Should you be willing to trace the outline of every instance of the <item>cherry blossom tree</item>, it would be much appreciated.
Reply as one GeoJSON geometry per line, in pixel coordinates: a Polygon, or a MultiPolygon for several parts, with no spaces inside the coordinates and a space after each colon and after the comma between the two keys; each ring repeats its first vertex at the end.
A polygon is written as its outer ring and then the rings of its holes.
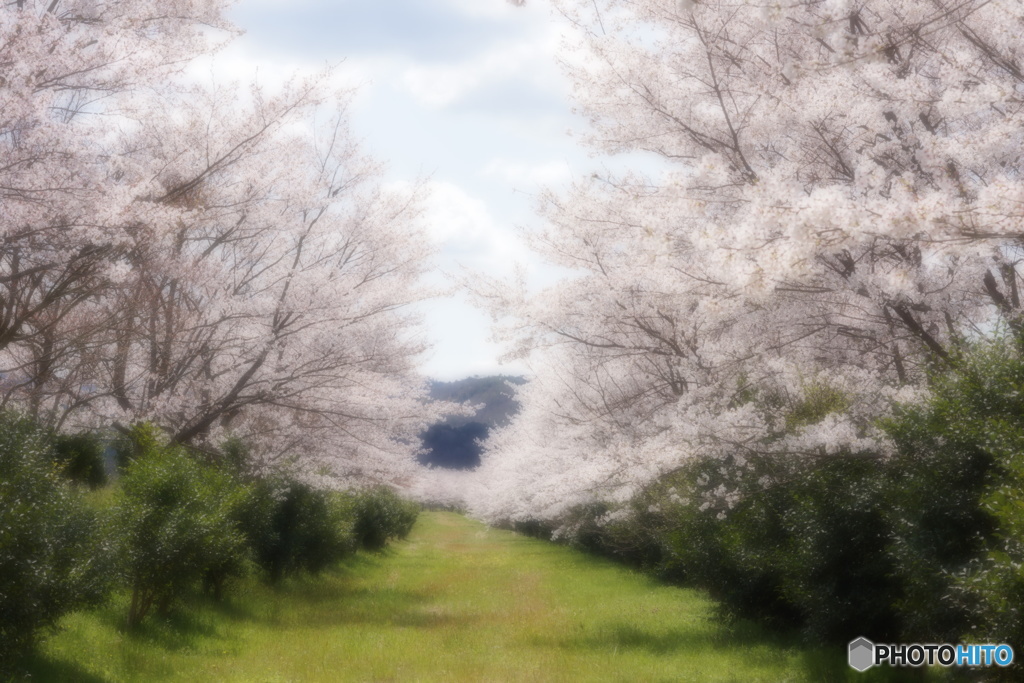
{"type": "Polygon", "coordinates": [[[996,0],[683,1],[647,0],[552,0],[576,30],[563,58],[580,110],[592,126],[586,141],[601,152],[643,151],[660,159],[667,169],[657,178],[605,175],[542,198],[548,228],[532,238],[546,258],[580,271],[579,277],[534,297],[510,293],[507,286],[476,286],[479,298],[512,321],[504,330],[514,354],[538,356],[545,390],[531,390],[517,436],[498,437],[486,467],[542,472],[528,464],[564,460],[564,482],[538,474],[557,502],[618,494],[693,455],[757,453],[814,454],[882,447],[869,425],[893,397],[923,386],[927,370],[954,363],[957,342],[1001,323],[1020,334],[1020,285],[1022,102],[1021,40],[1024,11],[1019,3],[996,0]],[[782,413],[811,387],[826,384],[845,394],[850,404],[844,412],[783,435],[782,413]],[[510,446],[549,419],[575,428],[554,430],[533,453],[510,446]]]}
{"type": "Polygon", "coordinates": [[[419,187],[396,191],[381,184],[381,166],[359,150],[348,135],[344,97],[333,94],[329,75],[295,79],[273,96],[258,88],[198,87],[181,77],[182,68],[234,31],[221,15],[226,3],[214,0],[126,3],[22,0],[0,9],[0,209],[0,351],[3,398],[60,427],[119,426],[147,419],[166,429],[174,441],[209,450],[229,434],[249,443],[253,467],[299,466],[308,475],[391,480],[411,470],[418,430],[432,417],[414,364],[424,345],[408,306],[428,294],[418,283],[430,253],[419,222],[419,187]]]}
{"type": "Polygon", "coordinates": [[[153,202],[161,207],[145,230],[154,237],[124,255],[130,274],[109,304],[114,324],[105,361],[108,416],[125,423],[148,418],[167,428],[175,441],[202,445],[225,431],[251,439],[263,460],[277,460],[302,451],[308,464],[312,456],[367,451],[401,453],[411,464],[413,437],[428,417],[414,363],[423,346],[407,307],[427,294],[417,285],[431,253],[418,222],[417,193],[382,189],[379,164],[364,156],[349,138],[341,108],[324,108],[322,79],[310,79],[271,99],[254,89],[248,109],[227,92],[194,92],[172,109],[176,114],[127,138],[125,144],[141,152],[118,155],[136,162],[138,173],[155,173],[153,202]],[[330,120],[317,126],[314,115],[326,112],[330,120]]]}
{"type": "Polygon", "coordinates": [[[105,143],[116,130],[115,120],[132,116],[139,92],[158,83],[169,89],[169,78],[194,57],[212,48],[211,36],[230,31],[221,14],[226,3],[207,0],[160,2],[102,2],[19,0],[0,9],[0,177],[0,352],[6,356],[3,367],[5,397],[28,394],[31,411],[53,413],[54,402],[53,381],[70,389],[88,380],[69,370],[69,360],[91,354],[90,333],[104,324],[96,317],[95,298],[110,282],[110,264],[133,243],[137,214],[147,208],[138,202],[136,189],[119,182],[105,143]]]}

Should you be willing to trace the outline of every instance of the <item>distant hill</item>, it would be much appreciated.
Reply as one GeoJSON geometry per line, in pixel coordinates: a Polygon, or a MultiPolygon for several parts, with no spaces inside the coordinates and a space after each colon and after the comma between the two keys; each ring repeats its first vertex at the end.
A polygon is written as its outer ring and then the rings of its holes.
{"type": "Polygon", "coordinates": [[[514,386],[525,384],[525,378],[514,376],[490,376],[486,377],[473,377],[450,382],[431,381],[430,386],[430,398],[460,403],[483,404],[474,416],[452,417],[445,420],[445,424],[456,426],[470,422],[480,422],[490,427],[507,425],[520,406],[512,398],[514,386]]]}
{"type": "Polygon", "coordinates": [[[520,407],[513,399],[513,386],[526,383],[523,377],[507,376],[492,376],[488,377],[474,377],[451,382],[430,382],[430,394],[432,399],[482,405],[473,416],[453,416],[428,428],[421,436],[426,452],[420,459],[421,464],[452,469],[472,469],[480,464],[480,443],[486,438],[491,428],[507,425],[520,407]]]}

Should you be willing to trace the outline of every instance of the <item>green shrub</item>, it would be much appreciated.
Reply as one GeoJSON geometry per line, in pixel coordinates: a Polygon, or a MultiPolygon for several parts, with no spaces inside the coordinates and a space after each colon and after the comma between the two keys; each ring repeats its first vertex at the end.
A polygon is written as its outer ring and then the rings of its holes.
{"type": "Polygon", "coordinates": [[[53,446],[54,458],[61,468],[61,473],[74,482],[86,485],[93,489],[106,485],[107,479],[104,458],[104,445],[97,435],[87,432],[70,435],[59,435],[55,438],[53,446]]]}
{"type": "Polygon", "coordinates": [[[382,549],[391,539],[402,539],[408,535],[416,521],[419,507],[414,503],[402,500],[390,487],[378,486],[361,492],[356,496],[355,503],[356,518],[354,531],[356,539],[360,547],[370,550],[382,549]]]}
{"type": "Polygon", "coordinates": [[[850,407],[850,399],[845,393],[826,384],[819,382],[804,385],[801,398],[793,404],[785,414],[784,419],[787,431],[791,432],[800,428],[818,423],[826,416],[835,413],[842,413],[850,407]]]}
{"type": "MultiPolygon", "coordinates": [[[[593,505],[577,508],[559,522],[576,545],[614,556],[669,578],[694,583],[709,590],[727,614],[753,618],[775,628],[799,628],[810,641],[845,642],[861,634],[897,642],[955,642],[966,636],[1021,645],[1024,634],[1024,473],[1024,363],[1014,342],[976,346],[957,360],[956,370],[933,378],[933,397],[922,405],[901,407],[882,425],[896,444],[897,454],[884,458],[869,454],[698,459],[646,488],[625,506],[593,505]]],[[[825,387],[812,387],[783,417],[786,431],[798,430],[848,406],[846,397],[825,387]]]]}
{"type": "MultiPolygon", "coordinates": [[[[587,550],[611,556],[668,579],[707,588],[726,615],[753,618],[773,628],[796,628],[810,641],[843,643],[862,635],[889,642],[1006,642],[1024,651],[1024,351],[1013,339],[978,344],[965,350],[944,373],[931,378],[932,397],[920,405],[900,406],[881,425],[896,445],[896,454],[884,458],[873,453],[699,458],[652,483],[624,505],[599,502],[574,507],[559,519],[519,522],[513,528],[536,536],[567,541],[587,550]]],[[[783,433],[798,431],[850,406],[848,396],[820,383],[808,386],[795,403],[747,386],[743,397],[776,414],[783,433]]]]}
{"type": "Polygon", "coordinates": [[[113,529],[118,546],[121,571],[132,592],[128,623],[133,626],[142,621],[154,606],[165,613],[182,592],[203,579],[218,593],[225,579],[242,571],[245,557],[245,538],[236,526],[239,510],[248,495],[248,490],[240,486],[225,473],[199,463],[180,447],[161,445],[154,438],[134,459],[122,480],[113,511],[113,529]]]}
{"type": "Polygon", "coordinates": [[[812,641],[847,642],[860,633],[869,633],[879,640],[894,641],[904,635],[903,620],[897,604],[904,590],[905,572],[893,554],[893,526],[890,518],[892,487],[891,472],[877,459],[859,456],[838,456],[805,465],[801,474],[782,486],[779,497],[784,508],[782,523],[788,542],[780,547],[777,561],[781,568],[783,598],[799,615],[803,632],[812,641]]]}
{"type": "Polygon", "coordinates": [[[964,600],[950,599],[956,574],[980,556],[980,543],[988,526],[979,511],[977,487],[972,499],[966,481],[953,477],[934,460],[899,454],[890,460],[850,454],[806,459],[752,459],[745,468],[723,468],[718,460],[693,463],[688,470],[683,504],[674,507],[675,525],[667,532],[678,575],[708,589],[728,614],[756,619],[775,628],[798,628],[812,642],[845,642],[860,634],[891,641],[956,641],[970,624],[964,600]],[[734,494],[727,503],[713,492],[723,484],[734,494]]]}
{"type": "Polygon", "coordinates": [[[108,555],[100,537],[97,517],[55,472],[46,438],[32,421],[8,413],[0,414],[0,569],[0,675],[7,673],[14,660],[31,649],[41,630],[51,626],[65,613],[101,601],[108,591],[108,555]]]}
{"type": "Polygon", "coordinates": [[[313,488],[306,483],[285,479],[259,481],[242,514],[242,526],[256,562],[274,583],[285,576],[303,571],[317,573],[354,551],[353,527],[355,514],[352,503],[342,495],[313,488]]]}
{"type": "Polygon", "coordinates": [[[503,528],[508,528],[516,532],[529,537],[550,541],[556,528],[558,528],[558,524],[550,521],[544,520],[529,519],[512,522],[506,522],[499,525],[503,528]]]}
{"type": "Polygon", "coordinates": [[[1024,450],[1019,450],[1003,462],[1004,479],[983,501],[986,508],[994,516],[999,530],[990,545],[986,558],[963,575],[960,585],[969,598],[968,604],[977,603],[979,616],[974,635],[990,642],[1006,642],[1011,644],[1017,652],[1024,652],[1024,450]]]}
{"type": "Polygon", "coordinates": [[[886,426],[903,452],[919,471],[905,501],[900,501],[905,521],[899,535],[908,539],[904,551],[907,565],[919,567],[925,557],[944,570],[937,576],[917,571],[905,609],[927,624],[940,623],[943,637],[968,635],[1011,644],[1020,651],[1024,644],[1024,517],[1024,358],[1015,339],[999,339],[974,345],[957,360],[955,370],[934,378],[932,398],[923,405],[906,407],[886,426]],[[947,600],[935,601],[934,595],[948,595],[947,600]]]}
{"type": "Polygon", "coordinates": [[[120,431],[112,445],[116,455],[118,470],[123,472],[137,459],[147,454],[160,450],[163,446],[164,438],[157,426],[147,422],[138,422],[125,429],[120,431]]]}
{"type": "Polygon", "coordinates": [[[845,642],[865,632],[879,639],[925,640],[951,633],[962,634],[968,613],[963,602],[948,597],[955,584],[955,572],[981,553],[977,536],[985,530],[985,515],[979,515],[978,486],[972,499],[966,481],[952,477],[934,461],[908,455],[887,460],[863,454],[820,457],[749,458],[740,467],[734,459],[698,459],[649,486],[623,507],[598,503],[573,509],[561,520],[563,534],[577,546],[612,556],[666,579],[699,585],[711,592],[726,615],[755,619],[775,629],[799,629],[812,642],[845,642]]]}
{"type": "Polygon", "coordinates": [[[242,476],[246,474],[249,469],[251,457],[251,449],[249,444],[237,436],[231,436],[222,442],[216,452],[217,462],[225,470],[235,475],[242,476]]]}
{"type": "Polygon", "coordinates": [[[618,553],[618,548],[614,546],[611,525],[603,523],[614,507],[611,503],[600,501],[573,506],[561,517],[556,539],[564,538],[573,546],[597,554],[613,556],[625,559],[625,553],[618,553]]]}
{"type": "Polygon", "coordinates": [[[839,455],[821,458],[751,458],[741,467],[715,460],[694,463],[686,472],[689,486],[676,479],[678,488],[684,492],[675,505],[676,524],[670,533],[677,574],[707,588],[721,603],[726,613],[758,620],[774,628],[799,628],[809,641],[845,642],[861,631],[880,639],[896,637],[899,623],[892,605],[901,590],[894,578],[886,514],[887,471],[878,459],[863,456],[839,455]],[[728,497],[716,492],[722,485],[730,492],[728,497]]]}
{"type": "Polygon", "coordinates": [[[680,574],[688,581],[706,588],[721,604],[723,612],[729,615],[757,619],[775,628],[788,628],[800,625],[800,611],[784,594],[784,568],[779,561],[784,549],[793,539],[786,520],[791,501],[787,491],[780,486],[762,487],[758,482],[777,469],[774,462],[752,462],[749,471],[715,459],[694,461],[675,475],[678,500],[670,507],[675,521],[668,531],[669,546],[680,574]],[[731,491],[731,502],[718,492],[723,490],[731,491]]]}
{"type": "Polygon", "coordinates": [[[906,633],[933,642],[953,642],[969,631],[978,607],[970,596],[954,591],[958,576],[981,560],[995,530],[995,521],[982,505],[982,499],[994,473],[992,457],[970,442],[949,442],[944,434],[943,420],[924,407],[901,410],[897,418],[887,424],[887,429],[897,443],[899,454],[890,465],[892,487],[888,517],[891,525],[892,551],[903,582],[904,593],[898,602],[906,633]]]}
{"type": "Polygon", "coordinates": [[[637,495],[626,505],[613,505],[601,501],[574,507],[562,518],[558,536],[567,539],[569,543],[586,551],[615,558],[637,568],[665,579],[678,581],[682,578],[668,543],[668,531],[673,523],[671,512],[671,496],[675,489],[671,485],[672,477],[665,477],[637,495]]]}

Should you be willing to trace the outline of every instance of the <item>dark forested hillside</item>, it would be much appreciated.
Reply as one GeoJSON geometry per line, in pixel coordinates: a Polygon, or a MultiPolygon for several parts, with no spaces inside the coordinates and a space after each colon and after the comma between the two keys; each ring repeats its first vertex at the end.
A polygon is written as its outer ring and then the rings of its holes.
{"type": "Polygon", "coordinates": [[[518,404],[513,400],[514,386],[524,384],[526,380],[522,377],[508,376],[491,376],[487,377],[473,377],[450,382],[431,381],[430,394],[433,399],[450,401],[460,403],[483,404],[474,416],[449,417],[444,423],[454,426],[471,422],[479,422],[489,426],[504,426],[518,410],[518,404]]]}
{"type": "Polygon", "coordinates": [[[491,376],[487,377],[473,377],[451,382],[431,382],[430,392],[433,399],[478,405],[478,410],[472,415],[451,417],[430,427],[421,436],[426,451],[420,458],[421,464],[454,469],[472,469],[480,464],[480,443],[486,439],[491,428],[506,425],[519,408],[513,398],[514,386],[523,384],[526,380],[520,377],[491,376]]]}

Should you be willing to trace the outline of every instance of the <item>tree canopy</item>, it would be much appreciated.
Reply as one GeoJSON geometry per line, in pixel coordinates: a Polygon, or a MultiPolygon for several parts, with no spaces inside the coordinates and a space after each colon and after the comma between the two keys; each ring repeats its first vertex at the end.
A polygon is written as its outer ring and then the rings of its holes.
{"type": "Polygon", "coordinates": [[[420,189],[396,191],[381,185],[381,165],[367,156],[349,135],[345,112],[348,95],[331,87],[330,74],[294,79],[278,92],[259,87],[199,86],[183,76],[185,66],[231,37],[235,30],[223,16],[228,3],[217,0],[106,2],[19,0],[0,9],[0,212],[0,366],[2,399],[57,427],[121,426],[149,420],[166,430],[175,442],[207,449],[230,434],[252,442],[253,467],[293,463],[300,456],[306,470],[343,476],[392,477],[413,463],[411,439],[431,417],[414,363],[422,349],[408,305],[427,295],[419,282],[431,251],[419,223],[420,189]]]}
{"type": "Polygon", "coordinates": [[[549,515],[584,500],[621,497],[693,456],[824,456],[844,452],[886,452],[888,443],[874,425],[895,399],[910,399],[926,390],[928,373],[955,364],[957,345],[1001,326],[1020,336],[1021,155],[1024,82],[1020,61],[1024,8],[1009,0],[798,0],[794,2],[710,0],[551,0],[575,29],[562,58],[578,108],[591,125],[585,141],[599,153],[638,151],[657,156],[668,170],[657,176],[600,173],[544,195],[539,204],[547,226],[531,234],[534,249],[552,263],[574,269],[579,275],[535,295],[500,281],[474,285],[478,300],[506,322],[500,331],[514,356],[531,358],[538,378],[522,391],[523,411],[517,422],[493,436],[482,466],[490,484],[477,495],[479,512],[494,517],[549,515]],[[793,419],[793,413],[827,395],[837,396],[842,408],[811,411],[812,419],[793,419]]]}

